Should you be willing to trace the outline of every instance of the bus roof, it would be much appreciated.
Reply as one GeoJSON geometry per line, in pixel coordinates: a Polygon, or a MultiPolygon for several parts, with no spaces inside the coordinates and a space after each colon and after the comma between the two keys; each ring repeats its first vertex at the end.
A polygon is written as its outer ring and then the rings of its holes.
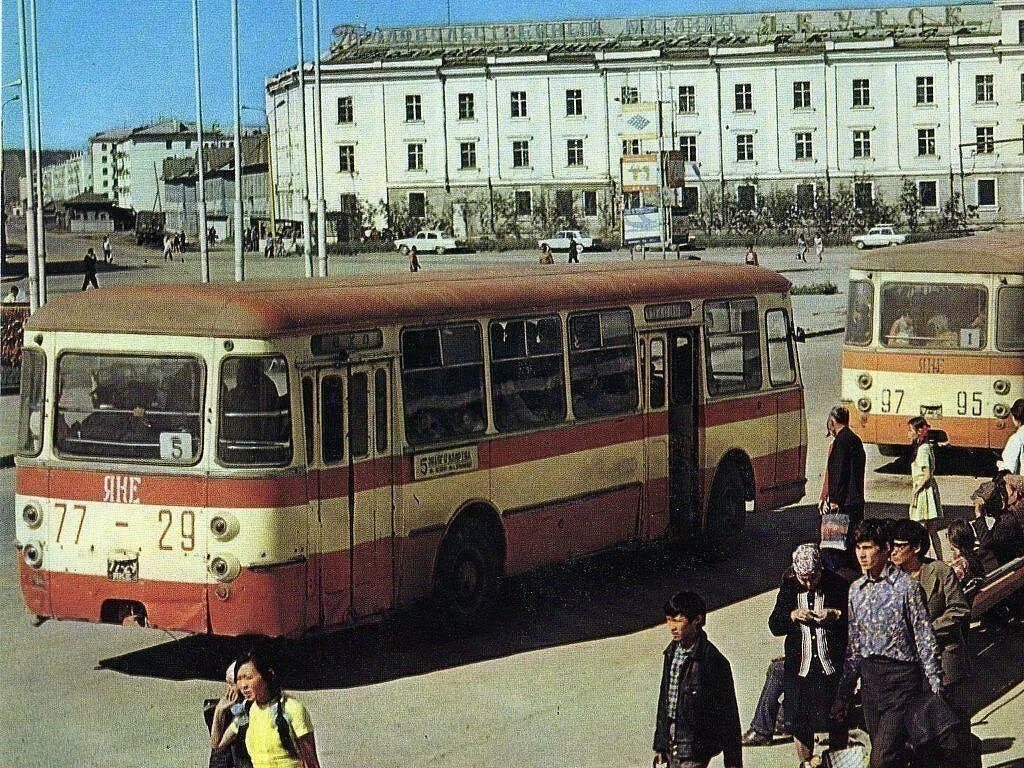
{"type": "Polygon", "coordinates": [[[867,251],[858,257],[850,266],[855,269],[889,272],[920,272],[1000,274],[1021,274],[1024,269],[1024,233],[1011,231],[998,231],[994,230],[965,237],[930,241],[867,251]]]}
{"type": "Polygon", "coordinates": [[[231,283],[117,286],[56,297],[35,313],[25,327],[31,331],[67,331],[247,338],[261,338],[321,332],[339,327],[352,329],[392,322],[413,323],[460,317],[546,312],[567,308],[747,295],[752,293],[788,291],[792,284],[781,275],[763,268],[715,263],[678,261],[658,263],[623,263],[576,266],[523,265],[492,268],[311,279],[272,280],[231,283]]]}

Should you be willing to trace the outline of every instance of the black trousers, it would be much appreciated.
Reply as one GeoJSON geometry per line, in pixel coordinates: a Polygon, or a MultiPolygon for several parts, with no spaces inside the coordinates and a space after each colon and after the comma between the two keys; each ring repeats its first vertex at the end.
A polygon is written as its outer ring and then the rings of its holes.
{"type": "Polygon", "coordinates": [[[864,714],[871,745],[870,768],[897,768],[903,765],[906,757],[907,735],[904,720],[911,701],[920,691],[923,683],[923,673],[919,662],[903,662],[881,657],[870,657],[863,660],[861,667],[862,695],[864,714]]]}

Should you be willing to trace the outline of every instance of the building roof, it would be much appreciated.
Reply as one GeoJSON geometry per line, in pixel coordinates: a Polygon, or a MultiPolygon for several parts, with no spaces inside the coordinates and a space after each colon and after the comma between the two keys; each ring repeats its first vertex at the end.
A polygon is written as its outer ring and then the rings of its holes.
{"type": "MultiPolygon", "coordinates": [[[[269,137],[264,134],[257,136],[241,136],[243,172],[268,167],[269,137]]],[[[194,181],[197,177],[197,169],[196,157],[175,157],[165,158],[163,165],[163,180],[169,182],[183,182],[194,181]]],[[[204,150],[205,169],[208,174],[234,172],[234,152],[233,147],[209,147],[204,150]]]]}
{"type": "Polygon", "coordinates": [[[125,140],[130,137],[134,129],[130,128],[108,130],[98,133],[89,138],[91,142],[116,142],[125,140]]]}
{"type": "Polygon", "coordinates": [[[581,266],[526,266],[316,279],[181,285],[115,286],[86,293],[65,294],[52,300],[32,316],[26,328],[39,331],[75,330],[83,332],[161,334],[210,337],[261,338],[321,332],[341,327],[355,329],[391,323],[418,323],[449,319],[551,312],[579,306],[615,306],[636,302],[660,303],[715,296],[737,296],[763,291],[786,292],[792,284],[776,272],[760,268],[704,262],[685,262],[596,264],[581,266]]]}
{"type": "Polygon", "coordinates": [[[1024,274],[1024,231],[994,230],[961,238],[937,240],[865,251],[851,264],[851,268],[868,271],[970,273],[993,274],[1024,274]]]}
{"type": "Polygon", "coordinates": [[[74,206],[93,207],[115,207],[114,201],[103,195],[86,191],[84,191],[61,202],[64,207],[74,206]]]}

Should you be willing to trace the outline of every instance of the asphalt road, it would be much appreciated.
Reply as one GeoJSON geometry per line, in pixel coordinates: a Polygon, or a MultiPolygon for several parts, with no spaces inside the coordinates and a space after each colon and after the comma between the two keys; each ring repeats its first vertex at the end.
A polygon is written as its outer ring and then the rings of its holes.
{"type": "MultiPolygon", "coordinates": [[[[794,545],[816,536],[814,507],[825,457],[824,418],[838,394],[840,336],[814,338],[801,348],[810,434],[809,499],[791,508],[750,518],[746,538],[729,561],[709,564],[689,553],[657,549],[615,553],[573,566],[549,569],[508,584],[494,622],[470,637],[454,638],[438,632],[412,612],[385,624],[276,644],[285,684],[308,705],[313,718],[323,765],[472,767],[633,766],[649,764],[656,692],[666,635],[660,609],[666,596],[682,586],[702,590],[710,602],[709,634],[732,661],[743,721],[751,717],[768,661],[782,651],[765,626],[778,578],[794,545]]],[[[205,766],[208,753],[201,715],[201,699],[218,694],[221,671],[240,646],[238,642],[103,625],[51,622],[32,629],[20,599],[13,542],[13,469],[0,470],[0,640],[5,658],[0,684],[0,766],[110,768],[205,766]]],[[[975,733],[984,740],[987,767],[1024,768],[1024,635],[977,634],[972,641],[977,656],[975,733]]],[[[899,516],[910,484],[905,476],[868,472],[869,512],[899,516]]],[[[842,297],[797,301],[797,322],[813,329],[842,324],[842,297]]],[[[850,253],[837,251],[825,267],[790,273],[795,282],[841,281],[850,253]]],[[[956,511],[965,512],[967,495],[978,482],[971,476],[941,476],[942,498],[956,511]]],[[[748,766],[795,766],[791,744],[745,751],[748,766]]],[[[132,269],[100,274],[101,279],[175,278],[176,267],[133,265],[132,269]]],[[[347,262],[354,268],[402,268],[401,257],[388,254],[347,262]]],[[[793,269],[791,252],[765,253],[768,266],[793,269]]],[[[472,261],[534,258],[530,255],[470,255],[472,261]]],[[[57,278],[51,291],[76,288],[73,274],[57,278]]],[[[868,467],[876,469],[885,461],[871,450],[868,467]]],[[[216,257],[230,276],[230,252],[216,257]]]]}

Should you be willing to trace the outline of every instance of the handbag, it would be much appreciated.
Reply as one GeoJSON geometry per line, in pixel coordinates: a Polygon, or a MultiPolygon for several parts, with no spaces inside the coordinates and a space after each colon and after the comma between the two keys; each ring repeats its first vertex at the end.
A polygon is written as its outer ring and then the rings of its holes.
{"type": "Polygon", "coordinates": [[[821,514],[820,541],[822,546],[845,550],[847,537],[850,525],[850,515],[840,512],[828,511],[821,514]]]}
{"type": "Polygon", "coordinates": [[[859,744],[840,750],[829,750],[823,755],[824,759],[822,764],[823,768],[865,768],[868,764],[868,759],[867,752],[864,746],[859,744]]]}

